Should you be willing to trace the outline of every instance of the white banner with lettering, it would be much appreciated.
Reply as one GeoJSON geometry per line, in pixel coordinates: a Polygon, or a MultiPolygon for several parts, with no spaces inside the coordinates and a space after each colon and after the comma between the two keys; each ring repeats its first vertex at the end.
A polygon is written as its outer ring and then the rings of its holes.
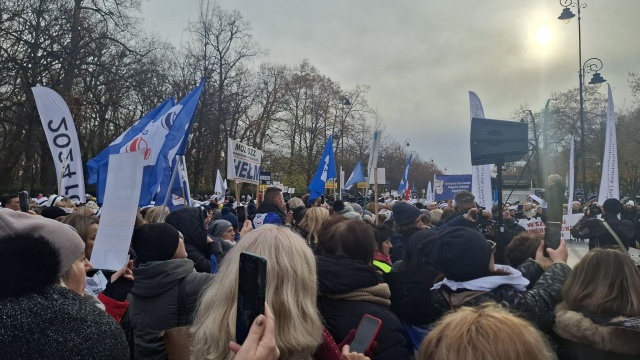
{"type": "Polygon", "coordinates": [[[75,203],[86,202],[82,159],[75,125],[68,107],[66,103],[58,93],[46,87],[33,87],[32,90],[34,95],[37,108],[53,158],[57,175],[58,194],[63,196],[68,197],[75,203]]]}
{"type": "Polygon", "coordinates": [[[254,184],[260,184],[260,170],[261,160],[263,152],[259,150],[228,138],[227,165],[227,180],[235,180],[238,182],[244,182],[254,184]]]}
{"type": "MultiPolygon", "coordinates": [[[[525,228],[528,233],[532,234],[545,235],[545,226],[540,218],[533,218],[531,219],[522,219],[518,220],[518,224],[525,228]]],[[[571,216],[563,215],[561,234],[561,238],[567,241],[571,238],[570,234],[570,230],[580,218],[580,216],[571,216]]]]}
{"type": "MultiPolygon", "coordinates": [[[[472,192],[476,198],[476,202],[481,206],[487,208],[491,208],[493,204],[493,200],[491,188],[491,165],[482,165],[472,166],[472,192]]],[[[470,118],[484,118],[485,116],[482,104],[478,96],[473,92],[469,90],[470,108],[470,118]]]]}
{"type": "Polygon", "coordinates": [[[605,200],[611,198],[620,199],[619,184],[618,161],[617,150],[616,127],[616,121],[611,87],[608,83],[608,103],[606,127],[605,146],[604,150],[603,165],[599,192],[598,203],[602,205],[605,200]]]}

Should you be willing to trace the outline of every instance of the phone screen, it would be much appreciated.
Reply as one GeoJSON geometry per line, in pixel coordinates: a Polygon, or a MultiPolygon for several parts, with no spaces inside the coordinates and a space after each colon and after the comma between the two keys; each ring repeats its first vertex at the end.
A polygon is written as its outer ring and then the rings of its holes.
{"type": "Polygon", "coordinates": [[[18,193],[19,197],[19,201],[20,209],[23,212],[28,212],[29,208],[29,196],[27,191],[22,191],[18,193]]]}
{"type": "Polygon", "coordinates": [[[264,306],[266,298],[266,266],[267,262],[265,258],[244,252],[240,254],[238,289],[237,314],[236,325],[236,342],[241,345],[245,340],[252,324],[256,317],[264,313],[264,306]]]}
{"type": "Polygon", "coordinates": [[[382,322],[381,320],[367,314],[365,314],[361,320],[356,333],[354,339],[350,345],[350,351],[355,352],[362,353],[369,348],[370,344],[374,341],[381,326],[382,322]]]}

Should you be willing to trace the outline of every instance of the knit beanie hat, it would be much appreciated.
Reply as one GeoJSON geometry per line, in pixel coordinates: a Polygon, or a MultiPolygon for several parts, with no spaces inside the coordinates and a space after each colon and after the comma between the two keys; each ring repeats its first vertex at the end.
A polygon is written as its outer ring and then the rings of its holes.
{"type": "Polygon", "coordinates": [[[231,223],[232,226],[236,228],[238,227],[238,220],[236,215],[232,213],[228,207],[224,207],[221,212],[222,216],[220,218],[221,220],[225,220],[231,223]]]}
{"type": "Polygon", "coordinates": [[[58,251],[60,263],[57,273],[57,277],[62,277],[73,264],[84,253],[85,245],[75,229],[68,225],[60,222],[42,217],[8,209],[0,209],[0,241],[6,240],[15,237],[25,235],[32,237],[40,237],[48,241],[52,247],[58,251]]]}
{"type": "Polygon", "coordinates": [[[345,209],[345,203],[341,200],[339,199],[335,201],[334,202],[332,206],[336,214],[340,214],[346,212],[345,209]]]}
{"type": "Polygon", "coordinates": [[[392,209],[393,217],[397,225],[401,226],[405,226],[414,223],[416,219],[420,216],[420,210],[416,207],[406,202],[398,202],[393,205],[392,209]]]}
{"type": "Polygon", "coordinates": [[[229,221],[220,219],[221,220],[216,220],[212,222],[209,226],[208,231],[209,234],[217,238],[221,237],[232,224],[229,221]]]}
{"type": "Polygon", "coordinates": [[[166,223],[146,223],[134,229],[132,239],[132,247],[136,253],[138,264],[154,261],[163,261],[170,260],[175,253],[179,243],[179,232],[172,226],[166,223]]]}
{"type": "Polygon", "coordinates": [[[489,265],[492,254],[492,250],[491,246],[483,236],[477,231],[473,229],[465,227],[446,227],[429,241],[423,243],[419,248],[422,252],[430,265],[441,271],[448,280],[462,282],[484,277],[489,275],[489,265]]]}
{"type": "Polygon", "coordinates": [[[610,198],[605,200],[602,207],[608,214],[616,214],[616,215],[622,212],[623,208],[623,207],[622,203],[618,200],[614,198],[610,198]]]}

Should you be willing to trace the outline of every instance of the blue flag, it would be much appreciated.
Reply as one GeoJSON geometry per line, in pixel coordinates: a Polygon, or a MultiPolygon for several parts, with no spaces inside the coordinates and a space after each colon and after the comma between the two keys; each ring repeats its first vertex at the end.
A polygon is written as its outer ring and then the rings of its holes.
{"type": "Polygon", "coordinates": [[[407,162],[407,164],[404,171],[402,180],[401,181],[398,190],[398,194],[401,194],[405,192],[408,186],[408,175],[409,171],[412,161],[412,154],[411,154],[407,162]]]}
{"type": "Polygon", "coordinates": [[[103,203],[110,154],[116,154],[121,152],[122,146],[131,142],[152,122],[158,120],[163,117],[165,113],[175,105],[175,99],[169,98],[141,118],[133,125],[116,139],[95,157],[87,162],[88,184],[97,184],[97,199],[99,204],[103,203]]]}
{"type": "MultiPolygon", "coordinates": [[[[159,180],[159,188],[155,199],[156,205],[162,204],[170,189],[176,188],[171,184],[171,180],[173,169],[181,163],[176,161],[176,155],[184,155],[193,121],[194,114],[203,88],[206,82],[205,78],[202,78],[199,85],[190,92],[178,105],[182,105],[171,126],[158,156],[156,168],[156,175],[159,180]]],[[[182,190],[180,190],[180,196],[182,196],[182,190]]],[[[180,185],[180,181],[176,184],[180,185]]]]}
{"type": "Polygon", "coordinates": [[[352,185],[353,185],[359,182],[363,182],[365,181],[362,169],[362,165],[360,161],[359,161],[355,167],[351,175],[347,181],[344,185],[345,190],[346,189],[350,189],[352,185]]]}
{"type": "MultiPolygon", "coordinates": [[[[190,191],[184,156],[177,155],[174,160],[172,167],[176,172],[175,177],[172,173],[174,180],[171,186],[167,206],[170,212],[182,207],[191,205],[190,191]]],[[[162,183],[160,192],[156,195],[156,205],[159,206],[164,204],[167,194],[166,187],[168,186],[162,183]]]]}
{"type": "Polygon", "coordinates": [[[310,191],[309,202],[321,197],[325,192],[325,186],[328,179],[336,178],[336,169],[333,150],[332,134],[328,139],[319,162],[316,172],[308,188],[310,191]]]}

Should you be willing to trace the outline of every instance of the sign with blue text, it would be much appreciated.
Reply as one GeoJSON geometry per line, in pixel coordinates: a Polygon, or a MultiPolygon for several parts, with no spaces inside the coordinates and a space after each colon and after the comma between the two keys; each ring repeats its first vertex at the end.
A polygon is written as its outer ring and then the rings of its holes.
{"type": "Polygon", "coordinates": [[[456,193],[462,190],[471,191],[472,176],[471,174],[459,175],[440,175],[436,174],[434,177],[434,201],[443,201],[453,199],[456,193]]]}
{"type": "Polygon", "coordinates": [[[260,184],[260,170],[261,160],[263,152],[262,151],[241,143],[235,140],[228,139],[227,164],[227,180],[235,180],[238,182],[242,182],[254,184],[260,184]]]}

